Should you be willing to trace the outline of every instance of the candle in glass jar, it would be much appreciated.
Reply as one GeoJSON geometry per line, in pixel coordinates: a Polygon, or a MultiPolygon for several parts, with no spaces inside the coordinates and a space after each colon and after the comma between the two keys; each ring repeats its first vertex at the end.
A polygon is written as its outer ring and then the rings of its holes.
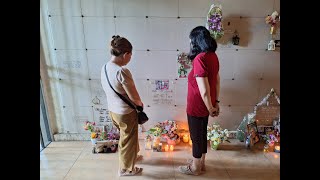
{"type": "Polygon", "coordinates": [[[165,149],[166,153],[169,149],[169,146],[167,144],[164,149],[165,149]]]}
{"type": "Polygon", "coordinates": [[[189,141],[189,135],[185,134],[184,136],[183,134],[183,142],[186,143],[189,141]]]}
{"type": "Polygon", "coordinates": [[[174,150],[174,146],[172,145],[170,145],[170,151],[173,151],[174,150]]]}
{"type": "Polygon", "coordinates": [[[278,146],[275,146],[275,150],[273,151],[280,153],[280,146],[276,145],[278,146]]]}

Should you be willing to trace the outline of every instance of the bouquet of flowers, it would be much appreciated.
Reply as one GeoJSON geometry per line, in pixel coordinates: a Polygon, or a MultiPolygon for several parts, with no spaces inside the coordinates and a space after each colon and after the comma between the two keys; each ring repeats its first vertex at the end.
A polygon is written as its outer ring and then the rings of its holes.
{"type": "Polygon", "coordinates": [[[275,11],[270,15],[268,15],[265,19],[266,24],[270,24],[271,25],[270,34],[273,34],[273,31],[275,26],[278,22],[279,20],[280,22],[280,17],[277,11],[275,11]]]}
{"type": "Polygon", "coordinates": [[[218,145],[223,142],[228,142],[230,143],[229,139],[228,141],[229,133],[227,129],[225,129],[223,130],[220,126],[219,124],[215,123],[216,124],[208,125],[207,128],[207,140],[210,140],[211,144],[211,148],[213,149],[217,149],[218,145]]]}
{"type": "Polygon", "coordinates": [[[207,17],[207,21],[206,26],[208,30],[209,30],[212,37],[216,40],[220,39],[224,34],[224,30],[222,24],[222,14],[221,5],[216,5],[212,4],[208,13],[207,17]]]}
{"type": "Polygon", "coordinates": [[[268,133],[270,134],[262,135],[263,138],[269,146],[273,146],[275,142],[278,142],[278,140],[274,134],[272,133],[268,133]]]}
{"type": "Polygon", "coordinates": [[[175,121],[170,120],[166,120],[163,122],[158,122],[154,127],[149,129],[147,132],[147,134],[150,134],[154,136],[155,137],[159,137],[161,136],[167,139],[167,143],[169,141],[173,141],[180,140],[179,136],[177,133],[177,127],[178,127],[175,121]]]}
{"type": "Polygon", "coordinates": [[[98,135],[95,131],[95,122],[86,121],[84,128],[85,130],[89,130],[91,133],[91,139],[95,139],[98,138],[98,135]]]}

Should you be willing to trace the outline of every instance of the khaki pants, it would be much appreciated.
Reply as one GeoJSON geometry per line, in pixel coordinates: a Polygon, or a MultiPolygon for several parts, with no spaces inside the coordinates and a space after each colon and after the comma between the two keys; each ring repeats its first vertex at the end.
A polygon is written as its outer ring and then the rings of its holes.
{"type": "Polygon", "coordinates": [[[139,152],[138,129],[138,124],[137,113],[134,109],[131,113],[127,114],[118,114],[111,112],[110,111],[110,115],[114,125],[118,128],[120,132],[120,136],[118,148],[119,148],[119,163],[120,169],[125,169],[129,171],[133,170],[135,165],[135,161],[137,157],[137,153],[139,152]]]}

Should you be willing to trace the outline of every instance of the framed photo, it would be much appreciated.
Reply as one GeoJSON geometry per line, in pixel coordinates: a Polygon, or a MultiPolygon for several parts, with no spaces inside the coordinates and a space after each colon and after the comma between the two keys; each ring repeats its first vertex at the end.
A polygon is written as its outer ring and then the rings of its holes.
{"type": "Polygon", "coordinates": [[[250,137],[250,143],[252,147],[255,143],[256,143],[260,141],[260,139],[258,133],[258,128],[256,122],[252,122],[254,123],[247,124],[247,132],[250,137]]]}

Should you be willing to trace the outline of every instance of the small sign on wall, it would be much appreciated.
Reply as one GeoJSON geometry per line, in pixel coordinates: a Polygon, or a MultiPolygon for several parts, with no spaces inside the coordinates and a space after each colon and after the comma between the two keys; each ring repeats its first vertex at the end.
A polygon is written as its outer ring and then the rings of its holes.
{"type": "Polygon", "coordinates": [[[151,82],[151,93],[152,103],[154,104],[158,104],[173,105],[174,101],[173,96],[173,86],[171,85],[169,80],[153,80],[155,81],[151,82]]]}

